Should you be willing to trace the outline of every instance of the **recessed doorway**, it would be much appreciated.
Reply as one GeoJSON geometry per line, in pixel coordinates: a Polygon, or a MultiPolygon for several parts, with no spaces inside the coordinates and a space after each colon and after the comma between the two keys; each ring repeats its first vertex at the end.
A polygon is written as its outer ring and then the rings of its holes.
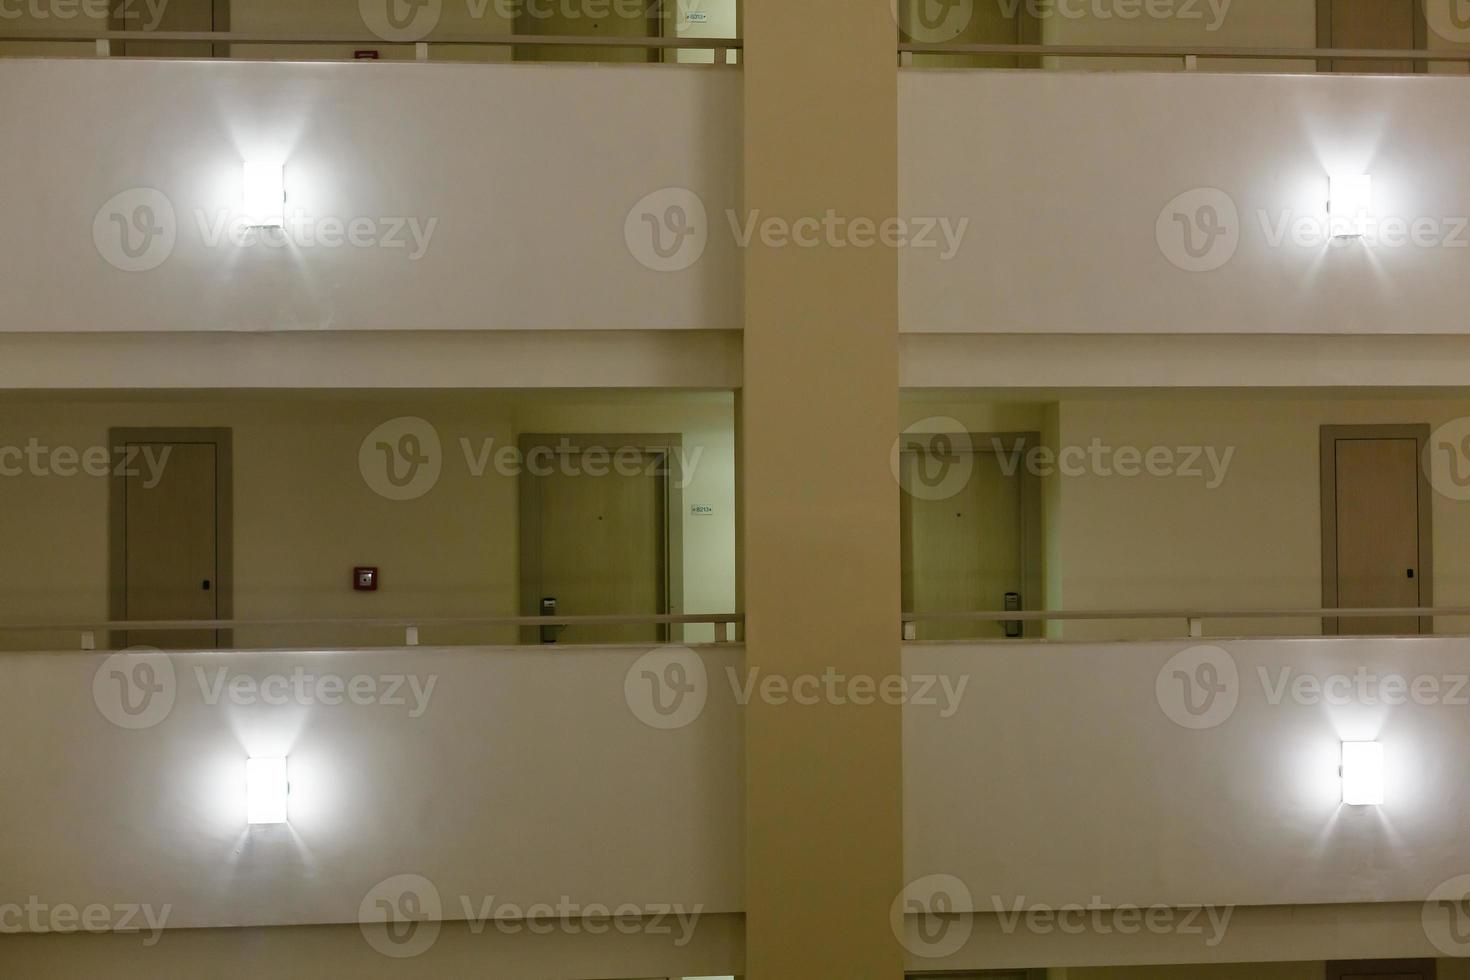
{"type": "MultiPolygon", "coordinates": [[[[115,621],[199,621],[232,618],[232,431],[209,428],[110,429],[110,445],[119,457],[110,482],[110,618],[115,621]]],[[[145,646],[161,649],[215,649],[232,645],[231,630],[121,630],[110,639],[114,648],[145,646]]]]}
{"type": "MultiPolygon", "coordinates": [[[[899,449],[903,611],[913,613],[941,613],[1039,609],[1042,596],[1041,490],[1039,478],[1025,462],[1039,443],[1038,433],[905,433],[899,449]]],[[[1041,624],[1017,622],[918,622],[908,638],[925,640],[1018,638],[1040,636],[1041,624]]]]}
{"type": "MultiPolygon", "coordinates": [[[[682,513],[681,436],[674,434],[525,434],[519,440],[523,464],[520,482],[521,615],[602,616],[677,614],[682,608],[682,513]]],[[[681,640],[683,631],[659,624],[617,625],[531,628],[522,632],[524,643],[655,643],[681,640]]]]}
{"type": "MultiPolygon", "coordinates": [[[[1421,463],[1430,431],[1429,425],[1359,425],[1321,427],[1322,561],[1323,607],[1329,609],[1375,608],[1392,609],[1419,608],[1433,606],[1432,497],[1428,478],[1421,463]]],[[[1367,619],[1324,619],[1324,632],[1330,635],[1408,635],[1434,632],[1431,618],[1398,616],[1367,619]]]]}

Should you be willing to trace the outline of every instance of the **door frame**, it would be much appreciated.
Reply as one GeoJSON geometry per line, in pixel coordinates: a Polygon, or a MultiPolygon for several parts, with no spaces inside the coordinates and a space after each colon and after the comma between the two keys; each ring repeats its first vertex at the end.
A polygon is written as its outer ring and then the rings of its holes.
{"type": "MultiPolygon", "coordinates": [[[[1418,565],[1418,595],[1420,608],[1432,606],[1434,593],[1433,516],[1433,491],[1423,462],[1425,449],[1431,433],[1430,424],[1357,424],[1353,425],[1321,425],[1319,455],[1321,486],[1321,571],[1323,608],[1338,608],[1338,575],[1336,442],[1347,440],[1414,440],[1416,449],[1418,565]]],[[[1342,624],[1338,618],[1323,618],[1323,635],[1342,635],[1342,624]]],[[[1433,634],[1433,618],[1419,617],[1420,634],[1433,634]]]]}
{"type": "MultiPolygon", "coordinates": [[[[126,446],[132,443],[207,444],[215,448],[216,577],[213,586],[216,596],[216,619],[233,620],[233,429],[213,427],[116,427],[108,429],[108,442],[114,462],[109,480],[108,548],[109,552],[109,620],[120,622],[127,619],[126,446]]],[[[215,630],[217,649],[228,649],[234,646],[234,630],[215,630]]],[[[118,631],[108,638],[108,649],[118,649],[117,640],[127,635],[125,631],[118,631]]]]}
{"type": "MultiPolygon", "coordinates": [[[[1021,559],[1021,611],[1035,611],[1043,609],[1044,574],[1043,507],[1041,479],[1026,466],[1023,460],[1016,473],[1019,480],[1021,559]]],[[[1041,445],[1041,433],[1034,431],[964,433],[970,444],[967,451],[976,456],[984,455],[997,456],[1002,452],[1023,454],[1041,445]]],[[[900,486],[901,578],[903,566],[913,566],[913,536],[909,529],[907,492],[900,486]]],[[[900,471],[903,457],[916,451],[909,447],[916,441],[959,435],[953,432],[906,432],[901,435],[898,448],[900,471]]],[[[1045,623],[1038,621],[1022,621],[1022,637],[1029,639],[1044,635],[1045,623]]],[[[902,610],[906,613],[913,611],[912,583],[901,585],[902,610]]]]}
{"type": "MultiPolygon", "coordinates": [[[[658,614],[681,615],[684,603],[683,564],[683,504],[682,435],[677,433],[632,434],[622,433],[523,433],[518,437],[521,465],[517,483],[519,536],[519,606],[522,616],[538,616],[542,589],[541,509],[539,496],[527,491],[536,477],[526,464],[533,450],[548,449],[554,453],[568,445],[572,452],[582,452],[594,446],[613,454],[628,448],[663,456],[662,489],[663,541],[661,607],[658,614]]],[[[673,624],[660,624],[658,631],[660,643],[682,642],[684,627],[673,624]]],[[[521,631],[523,644],[537,644],[540,627],[524,627],[521,631]]]]}
{"type": "Polygon", "coordinates": [[[1430,980],[1437,978],[1437,961],[1433,959],[1381,959],[1379,960],[1339,961],[1328,960],[1326,964],[1326,980],[1340,980],[1344,977],[1366,972],[1370,976],[1377,972],[1387,973],[1396,972],[1417,972],[1430,980]]]}
{"type": "MultiPolygon", "coordinates": [[[[1332,49],[1332,12],[1333,0],[1317,0],[1316,9],[1316,28],[1317,48],[1322,49],[1332,49]]],[[[1428,29],[1423,0],[1410,0],[1413,11],[1414,22],[1413,29],[1413,49],[1422,50],[1428,48],[1428,29]]],[[[1333,58],[1318,58],[1317,63],[1317,71],[1327,73],[1335,71],[1333,58]]],[[[1429,67],[1427,63],[1411,61],[1413,73],[1427,73],[1429,67]]]]}

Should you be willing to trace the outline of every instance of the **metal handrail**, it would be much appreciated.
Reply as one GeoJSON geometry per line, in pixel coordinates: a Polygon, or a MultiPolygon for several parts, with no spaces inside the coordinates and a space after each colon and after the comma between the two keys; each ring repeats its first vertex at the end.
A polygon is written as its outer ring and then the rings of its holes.
{"type": "Polygon", "coordinates": [[[318,44],[346,44],[370,46],[392,46],[435,45],[589,47],[652,49],[743,50],[743,40],[736,38],[604,37],[580,35],[536,35],[514,34],[453,36],[432,34],[414,41],[386,39],[368,32],[356,33],[293,34],[241,31],[172,31],[66,30],[51,32],[25,31],[0,31],[0,42],[25,41],[50,42],[129,42],[313,45],[318,44]]]}
{"type": "Polygon", "coordinates": [[[1346,59],[1370,61],[1453,62],[1470,62],[1470,50],[1428,49],[1378,49],[1157,45],[1082,45],[902,42],[897,47],[901,54],[954,54],[1044,56],[1090,58],[1180,58],[1189,68],[1200,58],[1271,60],[1305,60],[1346,59]]]}
{"type": "Polygon", "coordinates": [[[1470,607],[1407,607],[1402,608],[1339,608],[1264,610],[1108,610],[1052,610],[910,613],[902,614],[902,622],[1078,621],[1178,619],[1351,618],[1470,616],[1470,607]]]}
{"type": "Polygon", "coordinates": [[[621,625],[688,624],[727,624],[744,622],[743,613],[693,614],[481,617],[367,618],[345,618],[166,620],[123,620],[57,623],[0,623],[0,632],[52,632],[149,630],[154,631],[249,628],[254,627],[327,626],[386,628],[431,627],[621,625]]]}
{"type": "Polygon", "coordinates": [[[605,615],[482,617],[365,618],[339,618],[168,620],[164,621],[130,620],[54,623],[0,623],[0,634],[24,632],[75,633],[81,637],[81,650],[95,650],[97,633],[137,631],[229,630],[255,628],[316,627],[402,629],[407,646],[419,646],[419,630],[424,628],[541,627],[637,625],[714,625],[716,643],[731,642],[730,628],[742,625],[746,619],[743,613],[714,614],[605,615]]]}
{"type": "Polygon", "coordinates": [[[923,622],[973,622],[977,623],[1010,622],[1126,621],[1159,620],[1180,620],[1186,623],[1189,638],[1202,638],[1204,620],[1285,619],[1349,619],[1470,617],[1470,607],[1407,607],[1402,608],[1349,608],[1226,610],[1155,609],[1151,610],[1050,610],[912,613],[903,613],[900,621],[906,626],[923,622]]]}

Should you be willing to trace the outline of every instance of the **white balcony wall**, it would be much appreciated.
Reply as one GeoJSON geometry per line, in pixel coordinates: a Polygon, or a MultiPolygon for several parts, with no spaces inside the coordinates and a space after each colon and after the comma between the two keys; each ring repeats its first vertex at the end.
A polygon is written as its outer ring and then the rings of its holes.
{"type": "MultiPolygon", "coordinates": [[[[444,649],[172,655],[172,706],[154,726],[127,730],[110,722],[94,684],[105,654],[0,654],[6,745],[0,777],[27,790],[4,801],[7,824],[26,830],[0,841],[0,901],[172,905],[168,927],[355,922],[362,897],[389,875],[420,874],[435,884],[447,919],[465,919],[461,896],[529,907],[534,901],[703,906],[701,941],[724,942],[741,902],[740,710],[728,671],[740,677],[741,647],[697,649],[708,678],[706,706],[690,725],[665,732],[647,727],[629,707],[624,684],[643,649],[444,649]],[[359,705],[208,703],[219,676],[260,680],[300,668],[312,676],[416,677],[428,700],[359,705]],[[245,828],[241,784],[246,756],[288,753],[292,768],[291,828],[245,828]]],[[[1470,794],[1455,748],[1470,734],[1464,704],[1470,656],[1457,639],[1227,640],[1209,647],[1229,692],[1212,728],[1186,729],[1170,716],[1174,659],[1189,641],[1050,645],[913,645],[904,652],[913,697],[904,714],[906,878],[945,874],[965,884],[953,911],[975,915],[971,944],[926,967],[1295,959],[1350,955],[1375,943],[1400,955],[1436,955],[1419,909],[1436,887],[1468,871],[1459,817],[1470,794]],[[1209,932],[1129,935],[1000,929],[1001,911],[1070,905],[1233,906],[1221,944],[1204,946],[1209,932]],[[1379,739],[1388,759],[1384,806],[1342,807],[1336,767],[1341,739],[1379,739]],[[1437,701],[1395,703],[1386,685],[1343,700],[1331,677],[1430,680],[1437,701]],[[1298,695],[1303,677],[1325,685],[1328,697],[1298,695]]],[[[146,962],[158,963],[188,941],[170,933],[146,962]]],[[[11,938],[0,959],[45,955],[11,938]]],[[[435,956],[463,948],[462,927],[453,927],[435,956]]],[[[712,968],[739,969],[732,954],[712,968]]],[[[356,936],[342,946],[370,952],[356,936]]]]}
{"type": "MultiPolygon", "coordinates": [[[[990,947],[988,965],[1079,964],[1071,926],[1042,934],[1024,923],[1006,934],[1004,914],[1040,906],[1238,906],[1222,944],[1205,945],[1209,924],[1200,935],[1142,929],[1132,936],[1103,936],[1089,924],[1083,931],[1095,942],[1111,942],[1111,952],[1089,949],[1090,962],[1173,962],[1350,957],[1376,932],[1381,949],[1399,949],[1395,931],[1412,942],[1406,955],[1435,955],[1433,928],[1420,923],[1421,905],[1440,885],[1470,870],[1461,817],[1470,795],[1459,749],[1470,735],[1470,653],[1463,641],[1449,638],[1228,640],[1209,646],[1222,693],[1202,716],[1185,714],[1176,670],[1193,678],[1199,662],[1170,660],[1197,641],[1045,645],[914,645],[904,651],[905,672],[969,684],[956,712],[908,707],[904,717],[906,876],[951,875],[966,887],[949,889],[955,910],[985,917],[972,942],[990,947]],[[1384,805],[1344,807],[1338,768],[1341,740],[1379,740],[1386,753],[1384,805]],[[1353,903],[1408,903],[1402,916],[1393,907],[1357,920],[1353,903]],[[1406,692],[1370,680],[1393,678],[1422,685],[1406,692]],[[1173,717],[1194,717],[1211,727],[1186,728],[1173,717]],[[1359,678],[1368,685],[1343,687],[1331,678],[1359,678]],[[1269,912],[1269,906],[1298,906],[1297,912],[1269,912]]],[[[935,969],[975,963],[962,958],[926,964],[935,969]]],[[[1206,705],[1196,685],[1192,703],[1206,705]]]]}
{"type": "Polygon", "coordinates": [[[901,257],[901,324],[910,332],[1414,334],[1463,332],[1463,282],[1470,265],[1470,179],[1458,163],[1470,148],[1470,131],[1454,123],[1466,82],[1461,78],[1340,76],[912,70],[901,75],[901,207],[906,216],[971,221],[962,248],[946,262],[943,249],[905,249],[901,257]],[[1317,230],[1326,217],[1329,174],[1372,174],[1380,241],[1354,240],[1333,247],[1317,230]],[[1200,259],[1189,258],[1182,235],[1187,223],[1200,259]]]}
{"type": "MultiPolygon", "coordinates": [[[[0,906],[37,896],[43,903],[172,905],[168,928],[358,922],[360,903],[379,882],[400,874],[418,874],[435,885],[445,920],[469,920],[488,897],[497,911],[506,905],[678,906],[713,916],[742,910],[742,797],[740,724],[730,685],[714,683],[701,714],[676,731],[651,728],[631,709],[624,682],[645,648],[458,648],[351,652],[176,654],[153,674],[161,686],[151,702],[130,686],[129,702],[143,713],[124,716],[103,654],[0,654],[0,710],[7,750],[0,759],[0,781],[25,790],[6,794],[0,810],[10,831],[0,841],[0,906]],[[247,757],[288,755],[291,777],[290,824],[247,828],[243,772],[247,757]],[[374,680],[372,703],[305,704],[269,679],[307,677],[374,680]],[[375,699],[394,675],[412,679],[395,689],[403,705],[375,699]],[[139,726],[125,729],[110,719],[124,717],[139,726]]],[[[741,662],[734,645],[699,651],[711,679],[741,662]]]]}
{"type": "MultiPolygon", "coordinates": [[[[0,238],[9,291],[0,331],[739,329],[742,258],[728,219],[739,189],[739,72],[670,66],[268,64],[14,59],[0,62],[0,137],[17,175],[0,192],[11,232],[0,238]],[[356,218],[363,244],[238,245],[216,234],[238,204],[238,170],[247,157],[285,160],[289,214],[342,235],[356,218]],[[623,234],[634,204],[664,187],[693,189],[703,206],[707,246],[689,268],[659,273],[638,261],[623,234]],[[128,272],[109,263],[93,237],[120,236],[141,201],[113,197],[143,187],[163,193],[176,235],[165,260],[148,271],[128,272]]],[[[911,333],[1461,333],[1458,288],[1470,259],[1470,181],[1455,168],[1470,138],[1451,125],[1461,78],[913,70],[903,74],[902,210],[910,217],[970,221],[959,249],[903,249],[901,326],[911,333]],[[1380,237],[1332,245],[1318,234],[1331,173],[1372,173],[1380,237]],[[1184,226],[1227,198],[1220,229],[1199,272],[1180,268],[1184,226]]]]}
{"type": "Polygon", "coordinates": [[[0,331],[734,329],[741,321],[741,285],[732,235],[712,234],[699,261],[676,273],[655,271],[637,260],[624,235],[634,205],[652,192],[671,187],[693,190],[720,229],[739,189],[739,73],[704,67],[306,63],[0,60],[0,144],[10,169],[0,195],[7,230],[0,237],[4,292],[0,331]],[[242,164],[248,160],[281,161],[285,167],[289,235],[239,240],[227,232],[240,204],[242,164]],[[136,257],[121,251],[124,230],[136,257]]]}

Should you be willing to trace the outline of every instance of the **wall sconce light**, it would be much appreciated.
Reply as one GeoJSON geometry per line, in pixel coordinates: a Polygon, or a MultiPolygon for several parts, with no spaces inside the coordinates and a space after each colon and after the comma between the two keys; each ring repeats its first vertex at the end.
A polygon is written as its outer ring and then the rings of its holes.
{"type": "Polygon", "coordinates": [[[289,787],[286,758],[252,758],[247,761],[246,770],[247,792],[247,824],[279,824],[287,822],[289,787]]]}
{"type": "Polygon", "coordinates": [[[1342,742],[1341,768],[1343,803],[1352,806],[1381,805],[1384,801],[1383,777],[1384,773],[1383,745],[1378,741],[1342,742]]]}
{"type": "Polygon", "coordinates": [[[276,228],[283,227],[284,223],[286,197],[284,179],[284,167],[279,164],[245,162],[244,167],[243,198],[243,212],[251,227],[276,228]]]}
{"type": "Polygon", "coordinates": [[[1372,176],[1366,174],[1334,176],[1330,177],[1329,210],[1332,237],[1337,238],[1362,237],[1366,232],[1367,223],[1372,213],[1372,176]]]}

